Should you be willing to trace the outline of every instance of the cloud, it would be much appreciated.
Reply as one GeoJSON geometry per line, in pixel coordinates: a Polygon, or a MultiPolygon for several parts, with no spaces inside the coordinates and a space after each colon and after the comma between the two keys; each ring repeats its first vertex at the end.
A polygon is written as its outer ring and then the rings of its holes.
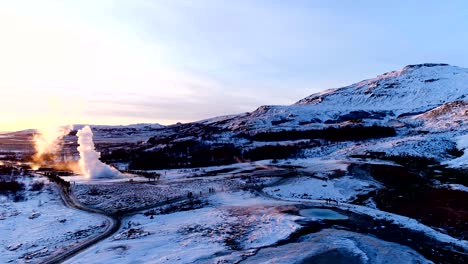
{"type": "Polygon", "coordinates": [[[219,91],[206,94],[195,94],[190,97],[178,97],[166,98],[158,96],[149,96],[143,97],[136,95],[128,96],[124,99],[116,99],[112,100],[106,99],[92,101],[90,102],[87,114],[104,117],[117,116],[123,119],[129,119],[140,120],[134,122],[148,122],[149,120],[158,121],[166,124],[198,120],[204,119],[210,117],[229,114],[235,114],[255,110],[255,108],[261,104],[262,100],[258,99],[227,94],[219,91]]]}
{"type": "Polygon", "coordinates": [[[463,65],[468,58],[465,51],[468,41],[465,33],[466,5],[461,2],[453,5],[405,3],[405,8],[401,8],[401,3],[383,4],[370,1],[349,4],[332,1],[228,1],[202,0],[194,2],[177,0],[171,1],[31,1],[0,1],[0,74],[0,87],[4,101],[1,107],[0,130],[11,127],[37,126],[47,113],[47,101],[52,95],[67,103],[62,112],[68,117],[68,104],[79,105],[82,113],[73,116],[79,123],[156,121],[167,120],[191,120],[229,113],[248,111],[262,104],[287,104],[324,89],[344,86],[411,63],[437,61],[463,65]],[[443,19],[431,19],[442,15],[443,19]]]}

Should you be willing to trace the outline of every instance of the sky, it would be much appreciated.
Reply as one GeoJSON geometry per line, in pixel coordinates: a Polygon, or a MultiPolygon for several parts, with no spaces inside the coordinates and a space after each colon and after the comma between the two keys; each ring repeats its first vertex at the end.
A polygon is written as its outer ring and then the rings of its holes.
{"type": "Polygon", "coordinates": [[[255,110],[259,105],[274,104],[291,104],[308,95],[330,88],[342,87],[411,64],[430,62],[441,62],[468,68],[468,1],[375,1],[319,0],[315,1],[245,0],[199,0],[195,1],[167,0],[107,0],[53,1],[0,0],[0,132],[55,125],[78,124],[112,124],[155,123],[168,124],[193,121],[221,115],[240,113],[255,110]]]}

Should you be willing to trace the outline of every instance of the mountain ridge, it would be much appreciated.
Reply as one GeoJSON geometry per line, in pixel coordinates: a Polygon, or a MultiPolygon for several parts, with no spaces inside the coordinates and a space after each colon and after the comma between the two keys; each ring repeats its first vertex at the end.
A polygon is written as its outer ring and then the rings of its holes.
{"type": "Polygon", "coordinates": [[[398,117],[409,116],[423,113],[449,102],[468,100],[468,69],[446,64],[425,63],[405,66],[401,69],[385,73],[373,78],[365,80],[340,88],[329,89],[306,97],[291,105],[267,105],[261,106],[252,112],[234,117],[227,128],[236,130],[242,127],[249,129],[268,129],[268,120],[279,125],[301,126],[307,123],[316,124],[332,123],[340,120],[340,116],[351,115],[357,111],[361,111],[361,115],[356,118],[375,116],[375,112],[380,117],[376,119],[389,121],[398,117]],[[292,123],[287,120],[296,121],[292,123]]]}

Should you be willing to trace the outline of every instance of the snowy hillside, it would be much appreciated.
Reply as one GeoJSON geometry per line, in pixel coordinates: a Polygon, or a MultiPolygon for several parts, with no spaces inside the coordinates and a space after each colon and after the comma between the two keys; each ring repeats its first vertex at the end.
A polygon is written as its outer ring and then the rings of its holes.
{"type": "Polygon", "coordinates": [[[400,111],[412,112],[418,110],[422,111],[445,102],[458,100],[462,100],[467,96],[466,93],[468,89],[468,69],[452,66],[445,64],[420,64],[418,65],[409,65],[400,70],[385,73],[375,78],[367,80],[339,89],[333,90],[319,94],[315,94],[299,101],[295,104],[302,105],[319,105],[323,109],[329,109],[334,110],[338,108],[349,110],[353,110],[357,109],[364,110],[389,110],[401,113],[400,111]]]}
{"type": "Polygon", "coordinates": [[[385,121],[411,115],[420,114],[446,103],[457,101],[468,101],[468,69],[442,64],[420,64],[407,66],[400,70],[389,72],[372,79],[367,80],[342,88],[329,90],[311,95],[290,106],[263,106],[251,113],[233,118],[226,123],[227,127],[236,130],[268,129],[274,126],[276,130],[280,127],[285,128],[298,127],[323,127],[323,124],[335,124],[358,119],[366,119],[379,124],[385,121]]]}
{"type": "Polygon", "coordinates": [[[446,103],[422,114],[415,116],[414,119],[423,120],[425,127],[434,130],[440,130],[456,128],[461,127],[468,125],[468,100],[464,101],[457,101],[446,103]]]}
{"type": "MultiPolygon", "coordinates": [[[[97,144],[113,144],[132,143],[136,143],[148,140],[157,130],[164,128],[164,126],[157,124],[135,124],[131,125],[120,125],[116,126],[106,125],[91,125],[94,137],[94,142],[97,144]]],[[[74,136],[78,130],[82,129],[85,125],[78,124],[73,126],[72,138],[66,138],[69,140],[76,140],[74,136]]]]}
{"type": "Polygon", "coordinates": [[[236,115],[222,116],[190,123],[173,125],[164,127],[146,127],[118,129],[96,127],[97,142],[106,141],[142,143],[128,149],[105,152],[103,157],[109,162],[130,162],[131,167],[141,169],[157,169],[164,168],[223,165],[237,162],[241,160],[257,160],[280,159],[300,157],[318,157],[343,158],[377,152],[392,156],[410,156],[434,159],[440,162],[446,162],[458,157],[456,137],[463,136],[468,129],[468,69],[444,64],[421,64],[407,66],[400,70],[390,72],[346,87],[325,91],[305,98],[292,105],[284,106],[262,106],[253,112],[236,115]]]}
{"type": "MultiPolygon", "coordinates": [[[[133,168],[144,169],[173,168],[179,166],[211,166],[235,163],[239,160],[260,160],[326,156],[341,158],[356,155],[365,155],[370,152],[378,152],[393,156],[412,156],[430,158],[444,163],[458,157],[459,153],[453,151],[457,145],[456,138],[465,135],[468,128],[468,69],[444,64],[422,64],[409,66],[343,88],[328,90],[305,98],[292,105],[284,106],[262,106],[253,112],[212,118],[190,123],[165,126],[154,124],[141,124],[126,126],[92,126],[95,142],[105,161],[112,163],[133,163],[133,168]]],[[[73,132],[65,138],[68,146],[67,153],[76,154],[76,137],[73,132]]],[[[83,125],[75,125],[74,130],[80,129],[83,125]]],[[[3,139],[5,148],[10,141],[3,139]]],[[[25,149],[31,149],[29,144],[25,149]]]]}

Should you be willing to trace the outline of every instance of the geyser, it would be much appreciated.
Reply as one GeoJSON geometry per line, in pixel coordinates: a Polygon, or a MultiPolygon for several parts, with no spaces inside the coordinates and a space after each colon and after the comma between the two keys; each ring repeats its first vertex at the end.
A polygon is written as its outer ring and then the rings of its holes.
{"type": "Polygon", "coordinates": [[[103,178],[112,177],[120,175],[119,171],[100,161],[100,153],[95,150],[93,139],[93,134],[91,128],[88,126],[86,126],[77,132],[79,146],[77,148],[80,155],[79,165],[81,172],[88,178],[103,178]]]}
{"type": "Polygon", "coordinates": [[[51,127],[39,129],[37,134],[35,134],[33,140],[36,153],[33,157],[34,167],[38,168],[45,164],[50,163],[54,163],[63,146],[63,137],[69,133],[72,129],[72,126],[66,126],[62,127],[51,127]]]}

